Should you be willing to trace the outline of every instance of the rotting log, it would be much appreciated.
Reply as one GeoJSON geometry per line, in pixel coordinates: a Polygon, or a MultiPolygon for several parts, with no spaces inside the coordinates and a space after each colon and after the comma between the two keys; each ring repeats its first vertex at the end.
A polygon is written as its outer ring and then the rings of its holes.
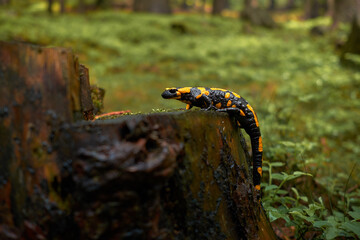
{"type": "Polygon", "coordinates": [[[70,51],[56,48],[43,48],[20,44],[2,44],[0,46],[0,179],[0,239],[276,239],[263,210],[253,194],[249,158],[244,138],[234,122],[225,113],[195,111],[126,116],[117,119],[91,122],[87,121],[76,122],[83,108],[81,97],[80,71],[76,60],[70,51]]]}
{"type": "Polygon", "coordinates": [[[62,134],[61,141],[64,145],[60,159],[71,159],[70,163],[65,161],[60,182],[57,186],[57,190],[66,201],[74,215],[77,226],[83,226],[80,234],[75,238],[86,239],[96,235],[101,239],[171,239],[275,239],[274,234],[252,190],[253,186],[249,172],[249,157],[245,153],[246,145],[240,131],[227,115],[213,112],[191,111],[181,112],[120,117],[120,119],[73,125],[62,134]]]}
{"type": "Polygon", "coordinates": [[[20,237],[32,239],[45,234],[34,235],[34,232],[42,231],[40,219],[54,217],[48,213],[51,209],[56,195],[52,195],[49,191],[51,182],[61,173],[57,159],[57,133],[63,128],[64,124],[69,124],[84,117],[83,107],[87,114],[91,114],[91,103],[88,102],[90,91],[85,90],[89,86],[86,73],[80,80],[80,69],[77,59],[70,50],[62,48],[46,48],[29,44],[0,42],[0,239],[16,239],[20,237]]]}

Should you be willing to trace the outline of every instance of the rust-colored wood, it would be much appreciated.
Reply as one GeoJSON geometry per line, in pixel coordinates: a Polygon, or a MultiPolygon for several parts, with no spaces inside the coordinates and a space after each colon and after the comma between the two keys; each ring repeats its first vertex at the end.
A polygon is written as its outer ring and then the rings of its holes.
{"type": "Polygon", "coordinates": [[[94,116],[93,112],[94,108],[91,96],[91,90],[89,78],[89,70],[84,65],[80,64],[79,68],[80,74],[80,95],[82,111],[84,115],[85,120],[93,120],[94,116]]]}
{"type": "Polygon", "coordinates": [[[254,196],[249,160],[244,139],[236,125],[226,114],[198,111],[126,116],[113,120],[75,122],[76,116],[87,108],[83,105],[79,66],[71,51],[59,48],[44,48],[29,45],[1,43],[0,48],[0,210],[0,239],[235,239],[276,239],[274,234],[261,206],[254,196]]]}
{"type": "Polygon", "coordinates": [[[21,236],[25,238],[36,239],[31,237],[33,231],[38,231],[32,227],[41,225],[40,217],[52,216],[47,208],[51,208],[55,203],[52,198],[57,197],[50,194],[51,182],[58,177],[61,171],[57,162],[57,149],[56,136],[63,126],[72,122],[77,118],[82,119],[80,95],[79,65],[76,58],[70,50],[61,48],[46,48],[28,44],[0,42],[0,190],[0,239],[17,239],[21,236]]]}

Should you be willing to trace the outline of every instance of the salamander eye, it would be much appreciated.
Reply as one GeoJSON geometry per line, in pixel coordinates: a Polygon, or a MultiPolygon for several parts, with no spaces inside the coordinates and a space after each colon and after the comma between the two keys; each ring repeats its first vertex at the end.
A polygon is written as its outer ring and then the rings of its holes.
{"type": "Polygon", "coordinates": [[[178,91],[175,89],[170,89],[169,92],[172,93],[176,93],[178,91]]]}

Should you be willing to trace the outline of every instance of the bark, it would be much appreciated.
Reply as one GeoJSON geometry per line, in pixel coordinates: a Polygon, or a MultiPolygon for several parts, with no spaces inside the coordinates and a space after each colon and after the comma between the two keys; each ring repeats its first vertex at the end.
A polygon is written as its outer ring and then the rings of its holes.
{"type": "Polygon", "coordinates": [[[296,6],[295,1],[296,0],[288,0],[285,7],[285,10],[290,10],[295,9],[296,6]]]}
{"type": "Polygon", "coordinates": [[[95,3],[95,7],[98,8],[105,4],[104,0],[96,0],[95,3]]]}
{"type": "Polygon", "coordinates": [[[332,17],[332,22],[331,29],[335,29],[341,21],[342,22],[351,22],[356,16],[360,11],[360,0],[334,0],[334,11],[332,17]]]}
{"type": "Polygon", "coordinates": [[[66,1],[64,0],[59,0],[60,2],[60,11],[62,14],[66,12],[66,7],[65,9],[66,3],[66,1]]]}
{"type": "Polygon", "coordinates": [[[265,9],[259,7],[258,2],[255,0],[245,0],[245,4],[244,8],[241,12],[240,15],[240,19],[241,19],[248,22],[253,25],[258,26],[260,26],[268,28],[275,28],[276,24],[273,19],[269,12],[265,9]]]}
{"type": "Polygon", "coordinates": [[[189,10],[190,6],[188,5],[187,0],[182,0],[180,7],[182,10],[189,10]]]}
{"type": "Polygon", "coordinates": [[[229,3],[228,4],[228,0],[213,0],[213,4],[212,13],[214,15],[220,15],[223,10],[227,7],[229,3]]]}
{"type": "Polygon", "coordinates": [[[79,0],[78,7],[77,8],[78,10],[77,11],[81,13],[84,13],[86,9],[84,0],[79,0]]]}
{"type": "Polygon", "coordinates": [[[168,0],[134,0],[133,5],[133,10],[136,12],[148,12],[152,13],[169,14],[172,12],[170,5],[170,1],[168,0]]]}
{"type": "Polygon", "coordinates": [[[360,55],[360,13],[353,19],[351,31],[348,37],[347,41],[344,46],[340,58],[341,62],[345,63],[351,60],[346,60],[346,54],[348,53],[360,55]]]}
{"type": "Polygon", "coordinates": [[[312,19],[317,17],[320,16],[319,7],[319,0],[306,0],[304,5],[305,9],[305,11],[304,9],[305,14],[304,18],[307,19],[312,19]]]}
{"type": "Polygon", "coordinates": [[[92,99],[91,92],[91,88],[89,78],[89,71],[85,66],[80,64],[79,69],[79,76],[81,88],[80,90],[81,110],[84,116],[85,121],[86,120],[92,120],[95,118],[93,117],[94,105],[92,99]]]}
{"type": "Polygon", "coordinates": [[[329,0],[306,0],[304,6],[304,19],[312,19],[321,16],[326,15],[328,12],[329,5],[328,7],[329,0]]]}
{"type": "Polygon", "coordinates": [[[56,138],[57,134],[65,125],[74,121],[77,117],[82,116],[81,109],[80,89],[81,85],[79,80],[78,63],[70,50],[59,48],[45,48],[24,44],[0,42],[0,60],[1,64],[0,73],[0,173],[0,239],[36,239],[32,236],[44,237],[54,225],[57,218],[55,211],[63,211],[49,198],[53,193],[51,185],[58,178],[61,171],[58,164],[56,152],[57,142],[56,138]],[[45,221],[49,217],[54,220],[45,221]],[[42,228],[42,222],[46,227],[42,228]]]}
{"type": "Polygon", "coordinates": [[[239,131],[227,115],[210,112],[193,112],[184,112],[123,117],[114,122],[75,125],[62,135],[64,143],[72,147],[63,153],[60,159],[72,159],[70,170],[63,171],[61,179],[63,183],[60,187],[63,198],[74,204],[69,206],[77,217],[74,221],[76,225],[83,226],[77,238],[87,239],[96,234],[106,239],[121,239],[127,236],[131,239],[204,239],[275,239],[274,235],[261,207],[252,192],[253,187],[249,170],[248,156],[244,152],[244,140],[239,131]],[[102,136],[94,138],[94,134],[102,136]]]}
{"type": "Polygon", "coordinates": [[[48,10],[47,8],[48,12],[48,13],[52,14],[54,12],[52,10],[53,0],[48,0],[48,10]]]}
{"type": "Polygon", "coordinates": [[[12,1],[8,0],[0,0],[0,5],[10,5],[10,2],[12,1]]]}
{"type": "Polygon", "coordinates": [[[277,239],[253,191],[250,159],[247,153],[245,141],[235,122],[224,113],[196,111],[156,114],[126,116],[110,121],[74,122],[87,100],[81,98],[89,93],[81,89],[89,84],[82,84],[88,73],[86,69],[79,66],[71,51],[59,48],[43,48],[30,45],[0,43],[0,85],[0,211],[0,239],[215,239],[277,239]]]}
{"type": "Polygon", "coordinates": [[[270,0],[270,1],[268,9],[272,11],[276,9],[276,1],[274,0],[270,0]]]}
{"type": "Polygon", "coordinates": [[[333,18],[335,10],[335,0],[327,0],[327,11],[326,15],[331,17],[332,18],[333,18]]]}

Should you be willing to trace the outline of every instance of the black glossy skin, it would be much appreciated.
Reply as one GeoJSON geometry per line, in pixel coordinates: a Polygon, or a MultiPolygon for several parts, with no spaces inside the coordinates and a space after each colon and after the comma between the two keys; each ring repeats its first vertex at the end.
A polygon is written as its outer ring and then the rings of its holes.
{"type": "Polygon", "coordinates": [[[262,171],[262,142],[260,130],[256,114],[246,100],[237,94],[227,90],[215,88],[191,87],[186,87],[182,88],[168,88],[162,93],[162,97],[166,99],[175,99],[187,103],[186,109],[189,109],[194,106],[207,110],[213,110],[225,112],[235,117],[239,124],[246,132],[250,136],[252,148],[253,160],[253,182],[256,190],[260,192],[260,186],[262,171]]]}

